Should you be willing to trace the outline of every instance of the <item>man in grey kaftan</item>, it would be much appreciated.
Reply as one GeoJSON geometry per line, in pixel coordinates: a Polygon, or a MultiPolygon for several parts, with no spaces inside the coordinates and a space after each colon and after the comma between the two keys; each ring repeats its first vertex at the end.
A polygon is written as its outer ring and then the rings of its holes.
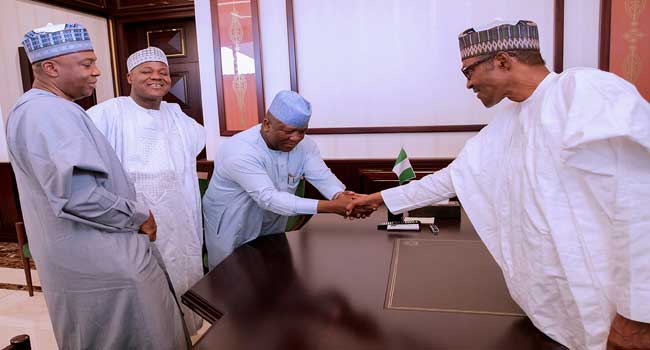
{"type": "MultiPolygon", "coordinates": [[[[16,177],[22,210],[31,250],[37,266],[54,332],[60,349],[187,349],[180,313],[162,269],[153,254],[149,237],[138,233],[138,229],[149,219],[149,209],[136,201],[136,194],[111,146],[80,107],[70,100],[90,93],[99,73],[94,63],[94,54],[87,50],[63,52],[84,62],[70,74],[70,81],[55,80],[42,72],[56,67],[59,74],[66,74],[62,61],[72,58],[57,56],[37,69],[37,77],[33,88],[20,97],[9,116],[7,131],[9,155],[16,177]],[[85,69],[94,70],[88,79],[84,78],[85,69]],[[80,86],[88,91],[77,92],[80,86]]],[[[27,51],[36,50],[25,43],[27,51]]]]}

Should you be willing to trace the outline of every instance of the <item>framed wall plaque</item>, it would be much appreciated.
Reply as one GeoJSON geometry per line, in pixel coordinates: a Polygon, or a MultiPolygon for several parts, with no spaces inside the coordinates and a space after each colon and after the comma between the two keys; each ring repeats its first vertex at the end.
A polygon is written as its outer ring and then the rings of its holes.
{"type": "Polygon", "coordinates": [[[636,86],[643,97],[650,102],[650,38],[650,0],[601,0],[601,19],[599,63],[599,68],[617,74],[636,86]]]}
{"type": "Polygon", "coordinates": [[[217,96],[220,130],[221,136],[229,136],[246,129],[262,121],[265,111],[262,76],[258,9],[257,0],[244,0],[240,1],[224,0],[210,0],[210,7],[212,22],[217,96]]]}

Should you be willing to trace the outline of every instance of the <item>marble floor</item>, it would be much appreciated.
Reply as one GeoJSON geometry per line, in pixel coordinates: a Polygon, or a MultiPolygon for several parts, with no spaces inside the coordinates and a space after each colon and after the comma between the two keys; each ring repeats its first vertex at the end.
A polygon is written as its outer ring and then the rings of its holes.
{"type": "MultiPolygon", "coordinates": [[[[43,294],[36,291],[34,297],[30,297],[26,291],[17,291],[4,289],[0,289],[0,349],[9,344],[9,340],[14,336],[21,334],[28,334],[31,339],[32,348],[38,350],[53,350],[57,349],[56,342],[53,333],[43,294]]],[[[0,268],[0,282],[4,283],[19,284],[25,284],[25,279],[23,269],[0,268]]],[[[198,335],[191,338],[194,343],[207,329],[209,324],[205,321],[202,328],[198,335]]],[[[40,285],[37,271],[32,270],[32,277],[35,285],[40,285]]]]}
{"type": "MultiPolygon", "coordinates": [[[[0,289],[0,348],[9,344],[9,340],[14,336],[21,334],[28,334],[31,340],[32,348],[48,350],[57,348],[43,294],[36,291],[34,297],[30,297],[27,291],[20,291],[0,289]]],[[[25,284],[25,279],[23,269],[0,268],[0,282],[15,284],[25,284]]],[[[32,278],[35,285],[40,285],[37,272],[32,270],[32,278]]]]}

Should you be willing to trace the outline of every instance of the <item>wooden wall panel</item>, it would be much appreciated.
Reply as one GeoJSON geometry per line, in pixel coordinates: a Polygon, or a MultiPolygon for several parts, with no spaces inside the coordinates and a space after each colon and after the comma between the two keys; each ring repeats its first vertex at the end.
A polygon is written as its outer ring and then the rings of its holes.
{"type": "Polygon", "coordinates": [[[14,224],[18,221],[22,221],[22,216],[19,205],[18,198],[18,194],[15,182],[15,178],[10,163],[6,162],[2,162],[0,165],[0,241],[5,242],[15,242],[17,241],[14,224]]]}
{"type": "Polygon", "coordinates": [[[108,14],[109,6],[107,0],[35,0],[35,1],[43,3],[50,5],[54,5],[82,12],[96,15],[101,16],[105,16],[108,14]]]}
{"type": "Polygon", "coordinates": [[[189,7],[193,7],[194,0],[110,0],[111,10],[111,14],[119,15],[120,14],[129,14],[138,11],[158,11],[162,9],[184,9],[189,7]]]}

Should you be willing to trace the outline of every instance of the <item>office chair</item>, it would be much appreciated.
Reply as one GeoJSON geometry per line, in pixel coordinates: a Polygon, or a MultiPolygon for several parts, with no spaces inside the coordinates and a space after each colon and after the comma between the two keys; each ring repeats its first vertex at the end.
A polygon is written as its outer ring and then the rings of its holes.
{"type": "Polygon", "coordinates": [[[30,261],[32,257],[30,252],[26,234],[23,222],[18,222],[15,224],[18,243],[18,253],[21,258],[25,275],[29,295],[31,298],[34,294],[34,290],[31,276],[30,261]]]}
{"type": "MultiPolygon", "coordinates": [[[[285,232],[293,231],[299,229],[306,224],[308,220],[313,216],[311,215],[298,215],[289,217],[286,225],[285,232]]],[[[304,197],[305,193],[305,189],[306,183],[304,177],[302,177],[296,189],[295,195],[299,197],[304,197]]]]}

